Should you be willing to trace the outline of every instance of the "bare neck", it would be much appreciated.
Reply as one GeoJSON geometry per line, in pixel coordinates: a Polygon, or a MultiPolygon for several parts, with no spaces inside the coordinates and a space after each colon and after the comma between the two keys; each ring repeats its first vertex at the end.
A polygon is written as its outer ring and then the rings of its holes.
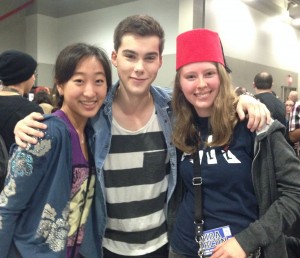
{"type": "Polygon", "coordinates": [[[13,86],[3,86],[2,90],[1,91],[1,95],[22,95],[22,96],[24,95],[24,91],[21,87],[13,86]]]}
{"type": "Polygon", "coordinates": [[[265,93],[272,93],[271,90],[272,89],[257,89],[256,87],[255,92],[256,90],[256,94],[265,93]]]}
{"type": "Polygon", "coordinates": [[[153,98],[149,91],[147,94],[135,96],[129,96],[125,94],[121,91],[116,93],[115,98],[113,104],[113,118],[117,121],[119,125],[128,130],[134,131],[138,130],[143,127],[144,127],[151,117],[154,109],[154,105],[153,98]]]}

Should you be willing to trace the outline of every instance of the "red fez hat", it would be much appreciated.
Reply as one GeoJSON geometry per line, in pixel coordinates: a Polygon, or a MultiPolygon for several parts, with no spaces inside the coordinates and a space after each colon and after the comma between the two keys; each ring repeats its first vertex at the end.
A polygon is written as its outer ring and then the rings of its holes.
{"type": "Polygon", "coordinates": [[[221,42],[218,34],[210,30],[204,29],[195,29],[183,33],[178,35],[177,39],[176,62],[176,70],[180,69],[184,65],[196,62],[202,62],[204,61],[221,63],[227,69],[223,53],[221,42]]]}

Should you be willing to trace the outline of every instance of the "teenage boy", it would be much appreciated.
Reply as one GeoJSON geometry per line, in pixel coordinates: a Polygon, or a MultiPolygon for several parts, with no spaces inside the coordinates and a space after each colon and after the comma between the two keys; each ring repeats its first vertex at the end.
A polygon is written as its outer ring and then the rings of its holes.
{"type": "MultiPolygon", "coordinates": [[[[171,111],[170,104],[171,98],[167,90],[156,87],[152,85],[162,64],[162,54],[164,46],[164,31],[158,22],[148,15],[135,15],[126,18],[117,25],[114,34],[114,50],[111,57],[113,65],[117,68],[119,80],[110,91],[102,108],[91,122],[95,130],[94,145],[94,152],[96,168],[101,190],[96,188],[95,206],[103,216],[98,217],[101,221],[97,225],[99,231],[104,233],[99,239],[93,240],[103,244],[104,258],[133,257],[154,257],[159,258],[168,256],[167,217],[167,206],[170,200],[176,184],[176,151],[171,140],[171,111]]],[[[270,116],[264,105],[258,104],[247,97],[244,107],[249,111],[249,125],[253,130],[264,125],[266,116],[268,121],[270,116]]],[[[31,118],[40,118],[36,113],[21,122],[18,128],[23,130],[16,130],[17,140],[22,147],[26,146],[20,138],[27,142],[36,143],[23,133],[39,136],[43,136],[25,125],[45,128],[31,118]]],[[[245,116],[240,102],[237,110],[241,119],[245,116]]],[[[86,257],[91,257],[92,250],[84,249],[81,253],[86,257]]]]}

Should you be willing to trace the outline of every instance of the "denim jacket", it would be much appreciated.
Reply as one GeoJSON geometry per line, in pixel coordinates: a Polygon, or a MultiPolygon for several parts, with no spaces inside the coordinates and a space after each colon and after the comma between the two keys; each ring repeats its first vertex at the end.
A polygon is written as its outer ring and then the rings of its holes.
{"type": "MultiPolygon", "coordinates": [[[[120,82],[117,82],[108,94],[102,107],[95,117],[91,121],[95,133],[93,139],[93,144],[92,149],[94,150],[95,162],[99,183],[96,187],[95,198],[96,198],[95,205],[96,213],[98,214],[93,213],[90,223],[87,227],[86,231],[93,233],[89,236],[94,239],[89,239],[86,232],[85,241],[98,241],[97,250],[97,255],[93,254],[93,250],[89,246],[89,242],[87,242],[86,249],[84,244],[82,247],[81,252],[84,256],[89,258],[94,257],[102,257],[102,240],[104,236],[107,216],[106,209],[105,191],[103,169],[105,159],[109,152],[112,135],[111,133],[112,115],[112,105],[115,94],[120,82]],[[97,222],[98,234],[92,225],[96,220],[97,222]]],[[[168,153],[170,157],[170,165],[171,169],[169,177],[167,199],[168,204],[170,200],[175,188],[177,177],[177,164],[176,149],[172,142],[171,136],[172,130],[170,101],[171,103],[171,95],[169,90],[151,85],[150,91],[152,95],[159,122],[165,138],[168,153]]]]}
{"type": "Polygon", "coordinates": [[[23,149],[14,144],[11,148],[10,152],[11,156],[8,167],[8,175],[5,182],[5,187],[0,196],[0,257],[17,258],[15,257],[48,258],[64,258],[66,254],[65,246],[69,229],[68,219],[69,211],[69,203],[72,183],[71,142],[68,128],[62,120],[52,115],[46,116],[45,123],[48,127],[44,137],[39,139],[38,145],[31,145],[27,148],[23,149]]]}
{"type": "MultiPolygon", "coordinates": [[[[25,149],[20,148],[15,143],[10,150],[11,157],[9,162],[8,175],[5,184],[5,188],[0,194],[0,258],[19,258],[23,257],[38,258],[66,258],[66,243],[70,226],[68,221],[70,200],[70,196],[72,188],[72,144],[68,126],[59,118],[52,114],[45,116],[44,122],[47,126],[44,137],[38,139],[38,144],[32,145],[25,149]]],[[[84,241],[83,248],[87,247],[91,250],[96,250],[99,244],[93,239],[88,239],[88,241],[84,241]]],[[[87,220],[90,221],[95,218],[95,210],[100,202],[96,199],[92,206],[87,220]]],[[[92,138],[93,133],[91,128],[86,128],[87,138],[92,138]]],[[[86,257],[99,257],[94,255],[86,257]]],[[[97,183],[94,187],[98,190],[97,183]]]]}

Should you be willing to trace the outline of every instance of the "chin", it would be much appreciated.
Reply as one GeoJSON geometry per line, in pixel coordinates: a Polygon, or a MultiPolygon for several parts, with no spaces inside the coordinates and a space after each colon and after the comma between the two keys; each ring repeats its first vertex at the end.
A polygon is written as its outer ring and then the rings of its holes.
{"type": "Polygon", "coordinates": [[[93,117],[97,114],[98,110],[94,112],[89,112],[87,115],[88,119],[89,118],[93,117]]]}

